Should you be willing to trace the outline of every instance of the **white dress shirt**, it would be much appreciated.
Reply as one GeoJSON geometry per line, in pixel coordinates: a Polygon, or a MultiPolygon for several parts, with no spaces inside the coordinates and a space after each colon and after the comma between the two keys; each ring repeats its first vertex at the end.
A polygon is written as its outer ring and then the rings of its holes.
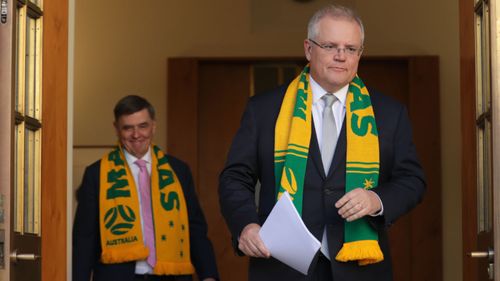
{"type": "MultiPolygon", "coordinates": [[[[314,124],[319,147],[320,149],[322,146],[322,119],[323,113],[325,106],[324,100],[321,100],[323,96],[328,93],[310,76],[310,84],[313,96],[312,107],[313,120],[314,124]]],[[[345,116],[346,109],[345,104],[349,85],[347,85],[338,91],[332,94],[337,98],[337,101],[333,103],[332,107],[332,111],[334,115],[337,131],[337,136],[340,136],[340,134],[345,116]]]]}

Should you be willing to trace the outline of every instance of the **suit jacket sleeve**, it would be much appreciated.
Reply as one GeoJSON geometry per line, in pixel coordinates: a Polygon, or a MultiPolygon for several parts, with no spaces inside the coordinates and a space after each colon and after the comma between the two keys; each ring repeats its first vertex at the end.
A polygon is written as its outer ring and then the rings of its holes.
{"type": "Polygon", "coordinates": [[[182,186],[187,206],[189,223],[190,237],[190,249],[191,259],[200,280],[210,277],[217,279],[219,279],[214,251],[211,242],[208,238],[207,233],[208,229],[206,221],[195,191],[190,169],[185,163],[169,155],[170,162],[177,175],[182,186]]]}
{"type": "MultiPolygon", "coordinates": [[[[411,126],[407,111],[405,107],[400,105],[397,112],[391,118],[396,121],[394,132],[388,140],[381,137],[381,142],[387,142],[391,144],[389,147],[392,151],[390,159],[386,162],[392,162],[392,165],[388,165],[388,171],[384,171],[378,187],[373,190],[379,195],[384,207],[383,221],[384,225],[390,225],[397,219],[408,212],[418,204],[422,199],[426,187],[423,169],[419,163],[416,150],[412,140],[412,135],[411,126]]],[[[384,158],[383,153],[380,158],[384,158]]]]}
{"type": "Polygon", "coordinates": [[[86,168],[81,185],[77,192],[77,198],[78,204],[74,221],[73,230],[73,257],[72,261],[73,269],[73,281],[86,281],[90,280],[91,273],[99,258],[100,252],[99,226],[98,209],[99,196],[98,192],[99,178],[99,162],[97,162],[86,168]]]}
{"type": "Polygon", "coordinates": [[[221,211],[227,223],[232,234],[233,245],[237,251],[237,240],[243,228],[250,223],[259,223],[255,201],[255,187],[258,176],[257,125],[255,114],[254,99],[250,99],[242,118],[240,127],[235,136],[229,152],[224,170],[221,172],[219,180],[219,196],[221,211]]]}

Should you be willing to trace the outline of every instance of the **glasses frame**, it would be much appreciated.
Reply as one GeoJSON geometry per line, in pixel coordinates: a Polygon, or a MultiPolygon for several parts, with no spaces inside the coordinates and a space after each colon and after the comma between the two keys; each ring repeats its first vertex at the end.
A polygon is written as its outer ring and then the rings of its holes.
{"type": "Polygon", "coordinates": [[[359,56],[363,50],[364,48],[363,46],[359,47],[360,48],[350,47],[345,47],[341,48],[337,46],[334,44],[320,44],[314,40],[309,38],[308,39],[308,40],[323,50],[328,53],[331,53],[340,54],[342,50],[344,54],[348,56],[359,56]]]}

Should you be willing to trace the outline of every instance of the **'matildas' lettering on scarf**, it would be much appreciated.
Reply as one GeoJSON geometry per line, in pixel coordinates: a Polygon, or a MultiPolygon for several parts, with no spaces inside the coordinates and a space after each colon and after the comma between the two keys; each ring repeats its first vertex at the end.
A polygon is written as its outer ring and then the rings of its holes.
{"type": "Polygon", "coordinates": [[[375,124],[375,118],[372,116],[365,116],[360,119],[358,115],[354,113],[353,113],[351,121],[352,130],[356,135],[361,136],[365,136],[369,130],[371,134],[378,137],[378,133],[375,124]]]}
{"type": "Polygon", "coordinates": [[[366,113],[365,109],[371,108],[371,104],[370,97],[367,91],[364,95],[358,85],[353,83],[353,87],[357,88],[357,91],[351,91],[353,100],[350,104],[351,112],[352,110],[351,127],[353,133],[359,136],[364,136],[370,131],[371,135],[378,136],[376,125],[375,118],[372,114],[363,116],[360,118],[359,114],[366,113]]]}
{"type": "MultiPolygon", "coordinates": [[[[305,89],[299,89],[299,91],[297,91],[297,104],[295,109],[294,110],[293,116],[301,119],[306,122],[307,104],[307,99],[308,97],[306,91],[303,90],[305,89]]],[[[307,88],[307,85],[304,85],[305,88],[307,88]]],[[[307,80],[306,82],[303,83],[307,83],[307,80]]]]}
{"type": "MultiPolygon", "coordinates": [[[[147,259],[150,250],[145,246],[142,231],[140,214],[139,195],[134,179],[124,156],[123,147],[119,146],[101,159],[100,180],[99,209],[102,253],[101,257],[102,263],[120,263],[147,259]]],[[[156,146],[151,146],[151,202],[154,225],[155,246],[157,262],[153,269],[154,274],[161,275],[186,275],[194,273],[194,268],[191,262],[190,253],[189,233],[187,208],[181,184],[169,163],[168,157],[156,146]]]]}
{"type": "Polygon", "coordinates": [[[310,91],[308,78],[309,70],[309,65],[307,65],[298,77],[291,83],[286,92],[275,127],[274,165],[275,175],[275,184],[277,188],[277,195],[278,199],[286,190],[289,193],[299,214],[302,212],[303,187],[305,176],[305,170],[308,157],[310,137],[312,129],[311,122],[312,118],[311,114],[312,100],[312,96],[310,91]]]}
{"type": "Polygon", "coordinates": [[[119,197],[130,197],[130,193],[129,186],[128,182],[126,178],[126,168],[122,168],[119,170],[110,170],[107,174],[107,182],[111,184],[107,191],[107,199],[113,199],[119,197]]]}
{"type": "MultiPolygon", "coordinates": [[[[160,199],[162,207],[167,211],[171,210],[175,207],[178,211],[180,208],[179,196],[176,191],[171,191],[165,190],[166,187],[174,183],[173,172],[169,170],[159,170],[160,199]]],[[[164,157],[158,159],[158,167],[162,167],[164,165],[168,163],[167,156],[162,156],[164,157]]]]}

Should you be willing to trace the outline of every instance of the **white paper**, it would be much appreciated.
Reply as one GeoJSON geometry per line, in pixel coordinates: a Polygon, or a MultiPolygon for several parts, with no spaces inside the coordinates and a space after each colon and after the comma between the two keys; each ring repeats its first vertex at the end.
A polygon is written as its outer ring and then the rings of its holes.
{"type": "Polygon", "coordinates": [[[266,221],[262,226],[259,233],[261,238],[273,257],[302,273],[306,275],[313,259],[322,244],[312,235],[304,224],[300,216],[294,206],[288,193],[286,191],[274,206],[266,221]]]}

